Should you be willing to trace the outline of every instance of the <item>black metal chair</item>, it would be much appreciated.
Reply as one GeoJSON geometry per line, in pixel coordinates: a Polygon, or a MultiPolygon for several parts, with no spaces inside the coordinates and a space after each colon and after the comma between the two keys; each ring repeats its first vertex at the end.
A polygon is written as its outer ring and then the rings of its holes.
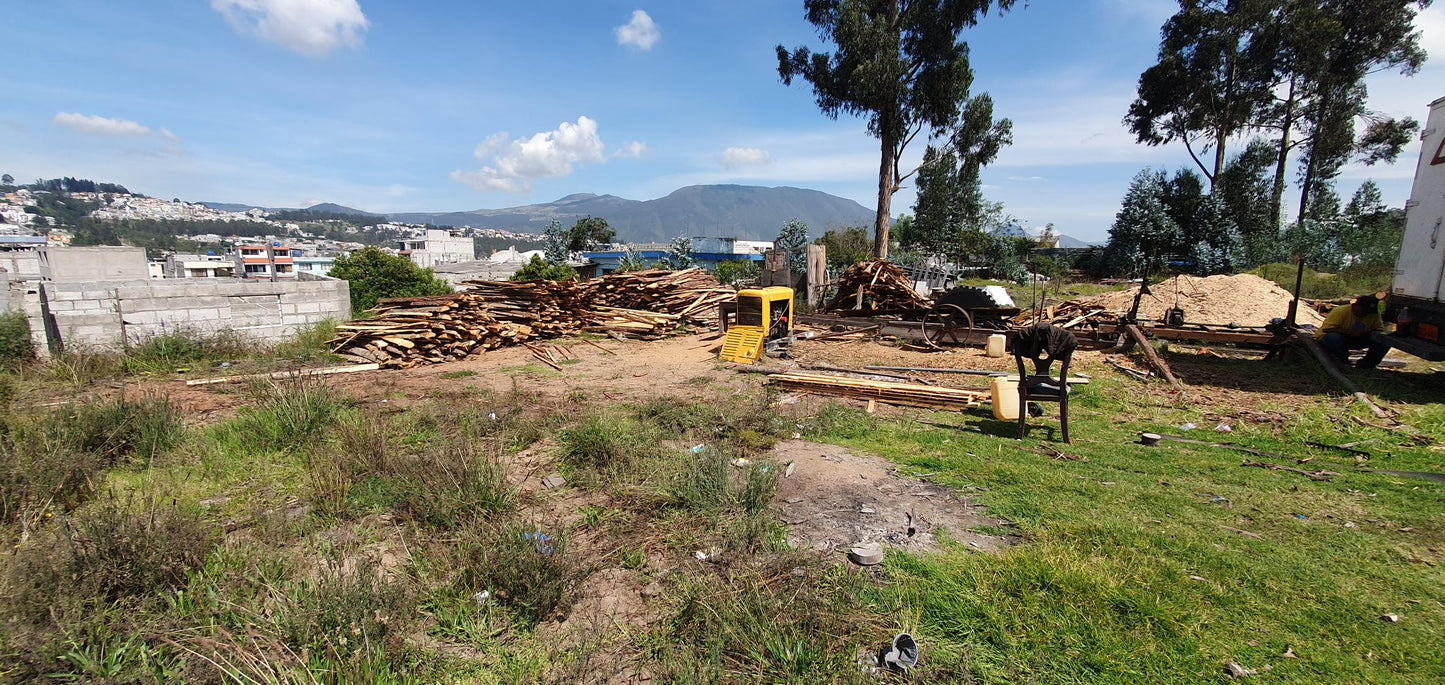
{"type": "Polygon", "coordinates": [[[1073,353],[1077,346],[1077,339],[1068,331],[1049,324],[1036,324],[1013,335],[1013,351],[1019,374],[1019,397],[1018,414],[1020,439],[1025,438],[1028,428],[1027,423],[1029,402],[1054,402],[1060,405],[1061,432],[1064,442],[1070,444],[1068,421],[1069,388],[1067,383],[1069,367],[1073,353]],[[1051,376],[1049,370],[1054,361],[1061,361],[1058,379],[1051,376]],[[1034,374],[1027,373],[1024,362],[1025,357],[1033,360],[1034,374]]]}

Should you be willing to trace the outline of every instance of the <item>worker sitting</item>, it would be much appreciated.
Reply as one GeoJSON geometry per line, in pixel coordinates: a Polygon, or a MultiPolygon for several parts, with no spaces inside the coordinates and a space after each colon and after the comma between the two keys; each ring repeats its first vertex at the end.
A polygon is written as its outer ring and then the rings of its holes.
{"type": "Polygon", "coordinates": [[[1378,299],[1373,295],[1363,295],[1347,306],[1338,306],[1330,312],[1316,336],[1322,348],[1341,364],[1347,364],[1350,350],[1367,349],[1366,355],[1355,365],[1362,369],[1372,369],[1378,365],[1389,349],[1388,345],[1372,337],[1375,332],[1384,332],[1384,325],[1378,309],[1378,299]]]}

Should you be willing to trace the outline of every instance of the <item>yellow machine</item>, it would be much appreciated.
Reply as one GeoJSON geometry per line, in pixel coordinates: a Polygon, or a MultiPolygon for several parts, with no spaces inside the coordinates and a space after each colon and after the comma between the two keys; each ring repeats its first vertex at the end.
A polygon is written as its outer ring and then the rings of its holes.
{"type": "Polygon", "coordinates": [[[767,342],[791,336],[792,329],[794,290],[786,287],[768,287],[759,289],[748,289],[740,291],[737,298],[736,319],[727,329],[719,357],[723,360],[749,364],[761,358],[767,342]]]}

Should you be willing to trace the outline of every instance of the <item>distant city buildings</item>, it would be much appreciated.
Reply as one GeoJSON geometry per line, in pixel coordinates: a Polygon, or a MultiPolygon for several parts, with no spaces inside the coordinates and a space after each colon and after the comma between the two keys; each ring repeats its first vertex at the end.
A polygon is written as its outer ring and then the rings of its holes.
{"type": "Polygon", "coordinates": [[[430,268],[438,265],[470,261],[476,260],[475,245],[473,238],[443,229],[428,228],[420,235],[398,241],[398,252],[418,266],[424,268],[430,268]]]}

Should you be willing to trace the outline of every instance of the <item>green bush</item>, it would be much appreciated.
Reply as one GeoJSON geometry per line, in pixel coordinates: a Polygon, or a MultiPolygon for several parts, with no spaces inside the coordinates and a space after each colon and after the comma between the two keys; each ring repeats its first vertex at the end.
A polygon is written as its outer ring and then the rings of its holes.
{"type": "Polygon", "coordinates": [[[233,425],[249,444],[273,450],[282,450],[310,444],[322,437],[324,431],[333,426],[350,404],[347,397],[313,379],[298,378],[284,381],[268,381],[253,388],[256,404],[240,411],[233,425]]]}
{"type": "Polygon", "coordinates": [[[19,311],[0,312],[0,366],[12,369],[35,358],[35,351],[28,322],[24,313],[19,311]]]}
{"type": "Polygon", "coordinates": [[[0,438],[0,524],[33,524],[48,513],[68,511],[93,497],[96,478],[104,465],[95,454],[76,451],[62,441],[49,436],[43,430],[13,427],[0,438]]]}
{"type": "Polygon", "coordinates": [[[530,261],[511,276],[510,281],[550,280],[554,281],[577,280],[579,275],[574,268],[565,264],[552,264],[544,260],[538,255],[533,255],[530,261]]]}
{"type": "Polygon", "coordinates": [[[374,307],[380,299],[388,298],[430,296],[451,293],[452,289],[445,281],[435,278],[432,270],[420,268],[405,257],[389,254],[372,245],[349,255],[338,258],[328,275],[348,281],[353,312],[359,313],[374,307]]]}
{"type": "Polygon", "coordinates": [[[410,607],[410,593],[402,583],[386,579],[373,562],[357,563],[354,569],[343,570],[343,564],[333,560],[327,564],[318,578],[290,587],[276,621],[281,637],[292,650],[343,664],[353,664],[374,652],[397,647],[410,607]]]}

